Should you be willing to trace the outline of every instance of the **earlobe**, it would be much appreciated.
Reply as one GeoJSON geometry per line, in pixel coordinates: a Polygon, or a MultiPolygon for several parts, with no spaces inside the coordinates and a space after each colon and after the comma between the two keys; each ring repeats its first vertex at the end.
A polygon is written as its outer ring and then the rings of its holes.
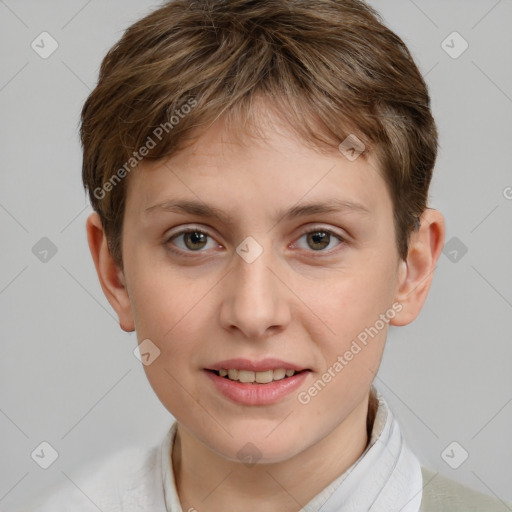
{"type": "Polygon", "coordinates": [[[107,299],[118,315],[120,326],[125,332],[132,332],[135,328],[125,276],[112,257],[99,215],[95,212],[89,216],[86,224],[88,243],[102,289],[107,299]]]}
{"type": "Polygon", "coordinates": [[[437,262],[443,248],[445,236],[445,225],[443,216],[439,211],[432,209],[426,209],[420,219],[420,228],[411,234],[407,261],[401,261],[398,275],[397,292],[394,300],[402,305],[401,311],[390,323],[397,326],[407,325],[416,319],[424,304],[429,292],[437,262]]]}

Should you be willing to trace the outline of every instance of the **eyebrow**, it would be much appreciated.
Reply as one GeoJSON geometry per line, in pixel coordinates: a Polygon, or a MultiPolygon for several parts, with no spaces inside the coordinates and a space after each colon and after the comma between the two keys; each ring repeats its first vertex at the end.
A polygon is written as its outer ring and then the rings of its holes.
{"type": "MultiPolygon", "coordinates": [[[[317,214],[332,213],[355,213],[371,215],[372,211],[364,204],[344,199],[333,198],[320,203],[314,202],[296,205],[286,210],[280,210],[274,214],[273,221],[279,221],[283,219],[289,220],[300,217],[317,214]]],[[[156,212],[165,212],[189,214],[201,217],[216,219],[228,225],[233,223],[233,217],[228,213],[214,206],[195,200],[176,199],[156,204],[145,209],[145,214],[156,212]]]]}

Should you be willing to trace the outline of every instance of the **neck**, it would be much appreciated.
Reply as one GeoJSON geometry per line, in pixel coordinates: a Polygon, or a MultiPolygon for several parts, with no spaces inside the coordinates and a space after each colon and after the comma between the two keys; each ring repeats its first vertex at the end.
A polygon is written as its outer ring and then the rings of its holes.
{"type": "Polygon", "coordinates": [[[250,510],[254,512],[295,512],[301,509],[329,484],[345,472],[361,455],[368,444],[377,405],[374,395],[370,395],[345,420],[320,441],[285,461],[269,464],[257,464],[251,467],[224,458],[201,443],[178,423],[172,454],[172,461],[178,494],[183,510],[197,510],[201,512],[218,512],[228,510],[250,510]]]}

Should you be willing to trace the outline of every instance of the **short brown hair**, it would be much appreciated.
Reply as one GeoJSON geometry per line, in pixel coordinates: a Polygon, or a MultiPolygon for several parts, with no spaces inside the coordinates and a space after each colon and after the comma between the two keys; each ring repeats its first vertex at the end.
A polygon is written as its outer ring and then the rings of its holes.
{"type": "Polygon", "coordinates": [[[393,202],[396,242],[400,258],[407,258],[410,233],[419,226],[418,219],[427,207],[428,191],[437,153],[437,131],[431,112],[427,87],[405,43],[383,24],[379,14],[361,0],[173,0],[129,27],[103,60],[97,85],[84,104],[81,117],[81,139],[83,147],[83,182],[94,208],[100,215],[114,260],[122,267],[121,238],[128,175],[142,157],[154,160],[172,155],[196,134],[223,115],[227,116],[229,126],[251,130],[255,98],[262,96],[269,100],[290,127],[304,142],[320,150],[334,148],[353,133],[367,146],[363,156],[374,150],[393,202]]]}

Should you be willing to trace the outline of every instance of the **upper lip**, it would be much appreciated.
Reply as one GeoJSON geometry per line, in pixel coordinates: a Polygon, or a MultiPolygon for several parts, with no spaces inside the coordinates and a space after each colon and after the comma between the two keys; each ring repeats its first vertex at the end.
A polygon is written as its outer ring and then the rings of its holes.
{"type": "Polygon", "coordinates": [[[291,369],[296,371],[296,372],[309,369],[299,365],[274,358],[268,358],[257,361],[253,361],[243,358],[235,358],[218,362],[207,367],[206,369],[218,371],[221,369],[232,369],[245,370],[257,372],[279,369],[291,369]]]}

